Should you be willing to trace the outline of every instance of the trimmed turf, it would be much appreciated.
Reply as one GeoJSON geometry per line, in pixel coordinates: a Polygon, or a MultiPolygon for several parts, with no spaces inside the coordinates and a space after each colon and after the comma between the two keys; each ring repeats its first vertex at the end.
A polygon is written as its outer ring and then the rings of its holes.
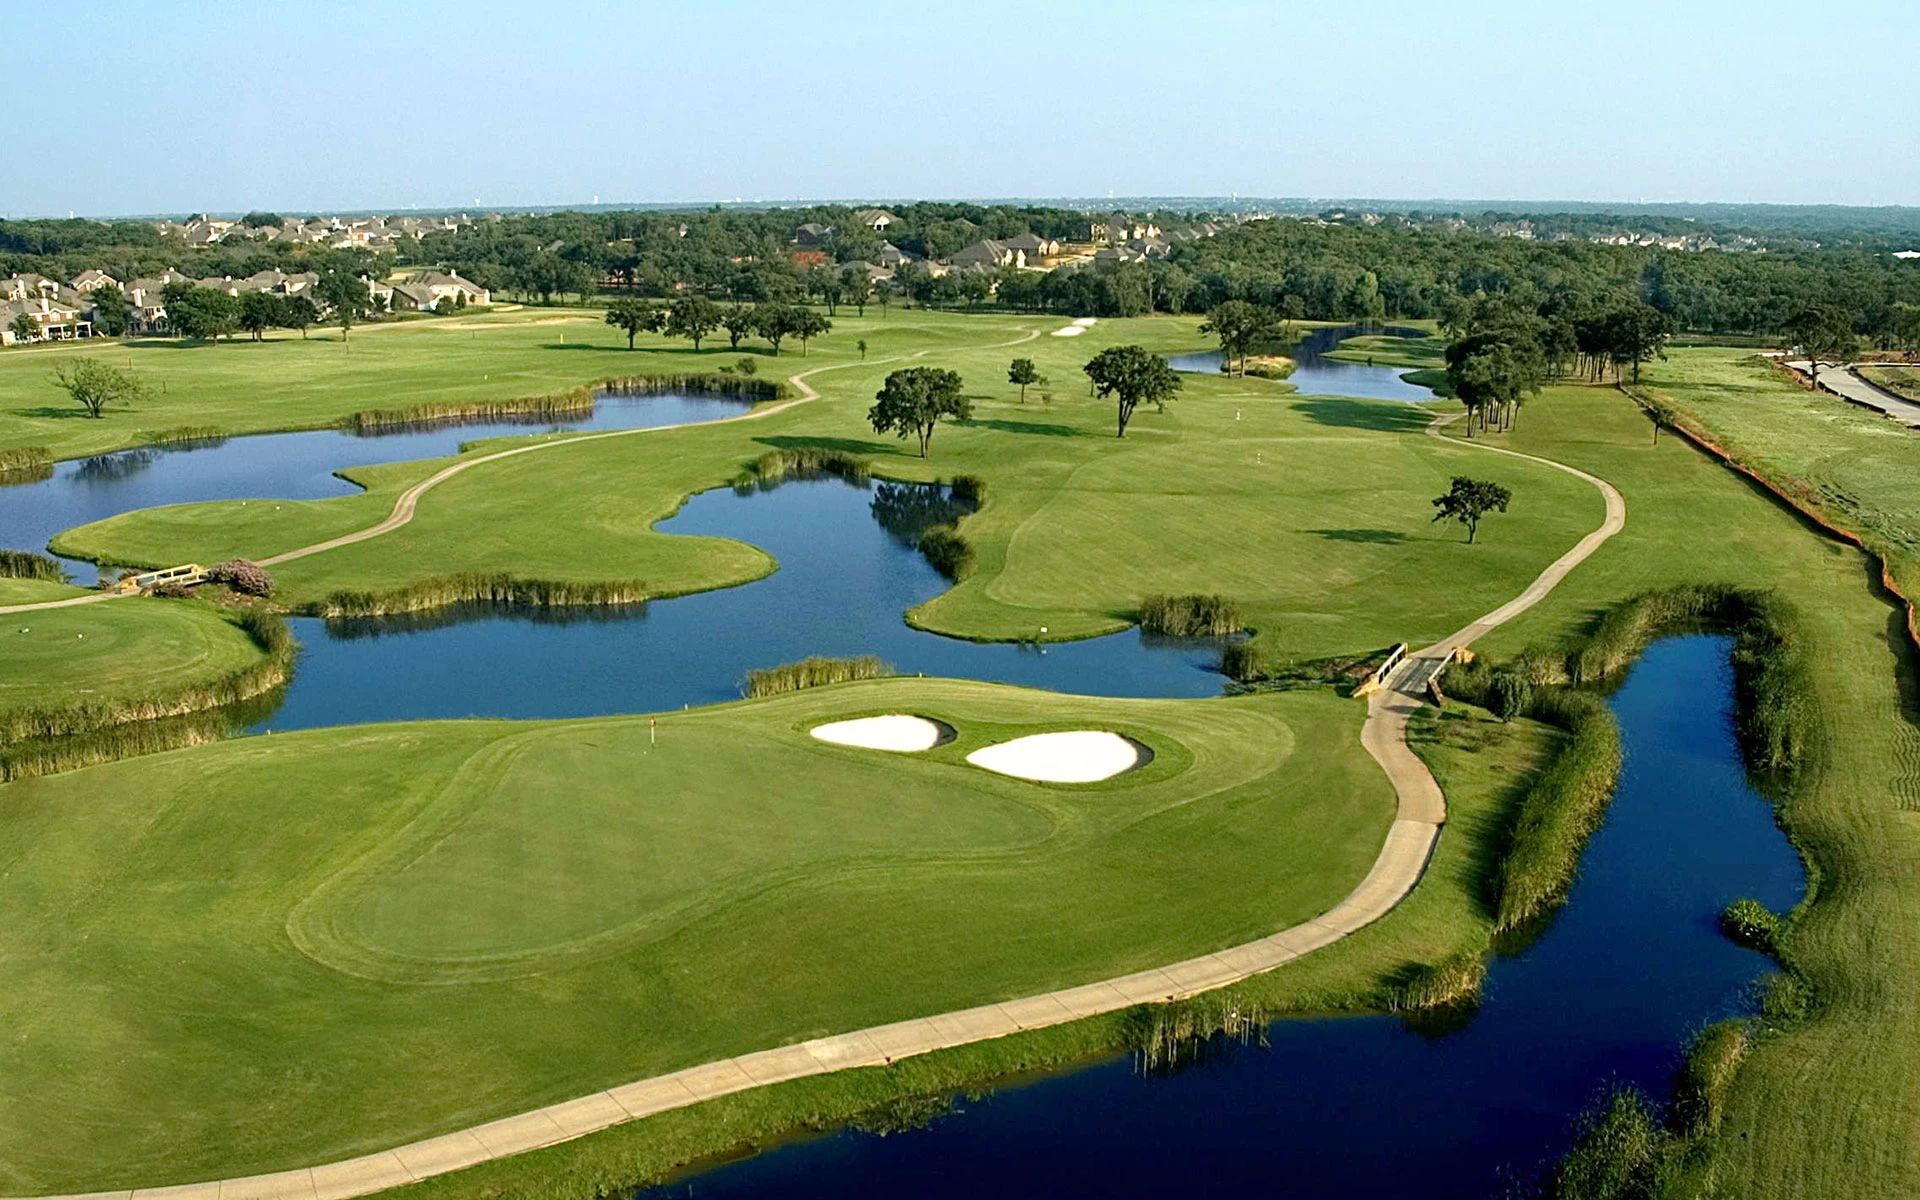
{"type": "MultiPolygon", "coordinates": [[[[734,542],[664,537],[649,528],[693,491],[723,484],[767,449],[820,446],[871,458],[882,473],[916,480],[976,473],[987,480],[987,506],[961,526],[976,550],[973,575],[908,618],[936,632],[981,639],[1084,637],[1125,627],[1150,593],[1221,592],[1237,600],[1271,653],[1294,658],[1438,637],[1507,598],[1600,519],[1601,500],[1588,486],[1555,471],[1474,453],[1417,435],[1430,414],[1415,405],[1294,395],[1261,381],[1188,377],[1184,394],[1166,413],[1141,413],[1125,441],[1113,437],[1111,404],[1088,397],[1079,366],[1103,346],[1136,340],[1165,351],[1204,343],[1193,318],[1102,322],[1082,337],[995,345],[1057,320],[895,313],[891,338],[909,314],[922,325],[894,348],[924,347],[925,361],[961,370],[976,404],[972,421],[940,429],[928,461],[897,439],[875,437],[863,419],[874,389],[896,363],[846,361],[840,331],[816,344],[812,365],[839,365],[812,378],[826,399],[752,421],[591,441],[480,466],[427,495],[413,524],[391,535],[275,568],[284,600],[307,603],[335,589],[386,590],[433,575],[475,570],[563,580],[644,579],[657,595],[738,583],[766,572],[771,560],[734,542]],[[1460,472],[1498,480],[1515,490],[1514,510],[1488,520],[1477,546],[1431,521],[1431,500],[1460,472]],[[1020,403],[1004,372],[1013,356],[1031,356],[1053,381],[1054,401],[1020,403]]],[[[439,464],[408,464],[353,473],[374,491],[338,500],[268,506],[196,505],[137,513],[64,533],[55,543],[64,552],[142,564],[267,555],[374,523],[399,492],[439,464]]]]}
{"type": "MultiPolygon", "coordinates": [[[[117,702],[162,697],[223,678],[257,663],[264,653],[224,612],[200,602],[135,598],[64,608],[0,616],[0,711],[95,702],[117,702]]],[[[0,579],[0,604],[32,603],[86,594],[85,590],[47,582],[0,579]]]]}
{"type": "Polygon", "coordinates": [[[1907,399],[1920,401],[1920,366],[1884,364],[1880,365],[1866,365],[1859,368],[1860,374],[1872,382],[1907,399]]]}
{"type": "Polygon", "coordinates": [[[731,1053],[1080,982],[1248,940],[1330,908],[1368,869],[1392,816],[1392,790],[1356,745],[1362,707],[1322,692],[1197,702],[1079,699],[982,684],[901,679],[847,685],[663,717],[654,747],[644,717],[556,723],[457,722],[353,728],[245,739],[0,788],[0,861],[11,919],[0,923],[0,954],[18,965],[0,1002],[0,1073],[0,1185],[12,1192],[194,1179],[345,1156],[731,1053]],[[966,767],[963,755],[991,741],[1061,727],[1115,728],[1156,751],[1148,767],[1097,785],[1050,788],[966,767]],[[819,721],[883,711],[923,712],[956,728],[956,742],[914,757],[827,746],[805,733],[819,721]]]}

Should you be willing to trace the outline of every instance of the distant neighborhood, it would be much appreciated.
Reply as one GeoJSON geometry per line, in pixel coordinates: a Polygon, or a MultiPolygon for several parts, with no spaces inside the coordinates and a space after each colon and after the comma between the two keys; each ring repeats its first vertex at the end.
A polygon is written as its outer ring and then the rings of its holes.
{"type": "MultiPolygon", "coordinates": [[[[178,297],[183,289],[201,289],[231,297],[262,295],[278,299],[299,298],[312,306],[312,319],[326,320],[332,307],[317,291],[321,276],[314,272],[288,273],[273,268],[245,277],[195,278],[171,269],[152,277],[120,280],[98,268],[85,270],[65,283],[30,273],[12,275],[0,283],[0,346],[91,337],[100,334],[164,335],[173,332],[167,310],[169,292],[178,297]],[[119,314],[107,313],[106,305],[117,305],[119,314]]],[[[426,312],[491,304],[490,290],[452,273],[424,269],[392,283],[362,275],[370,312],[426,312]]]]}

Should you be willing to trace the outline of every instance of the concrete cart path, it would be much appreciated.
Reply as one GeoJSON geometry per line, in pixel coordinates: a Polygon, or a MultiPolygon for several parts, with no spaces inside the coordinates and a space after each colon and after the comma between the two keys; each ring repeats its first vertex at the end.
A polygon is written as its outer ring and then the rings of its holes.
{"type": "MultiPolygon", "coordinates": [[[[1913,428],[1920,428],[1920,404],[1900,396],[1868,380],[1859,374],[1858,364],[1842,366],[1824,364],[1817,377],[1812,377],[1818,385],[1853,403],[1879,411],[1896,421],[1913,428]]],[[[1786,364],[1803,375],[1809,375],[1809,364],[1803,359],[1786,364]]]]}
{"type": "MultiPolygon", "coordinates": [[[[1245,980],[1338,941],[1390,912],[1419,882],[1445,819],[1445,801],[1437,782],[1406,742],[1407,722],[1423,701],[1407,684],[1480,634],[1526,611],[1625,525],[1625,503],[1615,487],[1600,478],[1558,462],[1473,441],[1448,439],[1453,443],[1517,457],[1568,472],[1593,484],[1607,501],[1602,525],[1548,567],[1513,600],[1443,640],[1409,655],[1370,698],[1361,744],[1380,765],[1397,794],[1397,813],[1374,865],[1355,889],[1325,914],[1262,939],[1163,966],[1066,989],[772,1048],[641,1080],[489,1123],[348,1160],[249,1177],[182,1185],[124,1189],[56,1200],[337,1200],[369,1194],[562,1142],[644,1117],[782,1081],[872,1066],[1146,1004],[1176,1000],[1245,980]]],[[[1453,415],[1430,423],[1427,433],[1440,438],[1453,415]]]]}
{"type": "MultiPolygon", "coordinates": [[[[583,442],[761,419],[821,397],[807,379],[823,372],[857,366],[883,365],[899,358],[886,358],[825,365],[796,375],[789,380],[802,394],[789,400],[757,407],[746,414],[704,422],[693,422],[592,433],[524,445],[454,463],[401,493],[389,515],[373,526],[318,543],[259,559],[261,565],[270,566],[379,537],[413,521],[421,497],[447,480],[471,468],[515,456],[583,442]]],[[[52,601],[0,606],[0,615],[94,603],[119,598],[123,594],[102,592],[52,601]]],[[[1039,330],[1030,330],[1021,337],[983,347],[989,349],[1020,344],[1040,337],[1039,330]]],[[[928,352],[919,351],[904,358],[922,357],[928,352]]]]}

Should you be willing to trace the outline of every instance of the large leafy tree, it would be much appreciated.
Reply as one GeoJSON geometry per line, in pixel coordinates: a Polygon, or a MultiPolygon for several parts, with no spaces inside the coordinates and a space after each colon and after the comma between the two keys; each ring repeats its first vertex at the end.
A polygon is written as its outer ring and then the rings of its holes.
{"type": "Polygon", "coordinates": [[[334,322],[341,327],[343,342],[349,339],[352,325],[369,309],[369,289],[366,282],[347,270],[335,269],[322,275],[315,289],[318,294],[331,310],[334,322]]]}
{"type": "Polygon", "coordinates": [[[1083,367],[1099,396],[1112,396],[1116,400],[1117,436],[1123,438],[1137,406],[1144,402],[1163,407],[1181,388],[1182,382],[1165,358],[1151,353],[1139,345],[1122,345],[1103,350],[1083,367]]]}
{"type": "Polygon", "coordinates": [[[1496,483],[1458,476],[1452,478],[1449,491],[1431,502],[1437,510],[1433,521],[1453,521],[1467,526],[1469,544],[1474,542],[1480,520],[1492,511],[1506,512],[1512,497],[1510,490],[1496,483]]]}
{"type": "Polygon", "coordinates": [[[633,349],[638,332],[653,330],[659,326],[655,306],[639,299],[622,297],[614,300],[609,304],[604,317],[605,323],[620,330],[626,334],[629,350],[633,349]]]}
{"type": "Polygon", "coordinates": [[[145,397],[147,389],[130,371],[115,366],[97,357],[85,357],[56,368],[49,381],[68,392],[71,398],[84,409],[90,418],[101,418],[109,405],[129,405],[145,397]]]}
{"type": "Polygon", "coordinates": [[[239,325],[257,341],[262,340],[264,331],[281,323],[283,309],[281,298],[269,292],[254,291],[245,293],[239,298],[239,325]]]}
{"type": "Polygon", "coordinates": [[[911,434],[917,437],[920,457],[928,457],[930,440],[940,419],[946,417],[963,420],[971,416],[971,404],[962,391],[962,380],[958,373],[940,368],[914,367],[894,371],[887,378],[868,414],[869,422],[877,433],[892,432],[903,439],[911,434]]]}
{"type": "Polygon", "coordinates": [[[755,331],[755,315],[752,308],[745,305],[735,304],[727,306],[720,311],[719,324],[726,331],[731,349],[737,350],[742,339],[755,331]]]}
{"type": "Polygon", "coordinates": [[[718,305],[703,296],[694,295],[680,298],[674,301],[670,308],[665,328],[669,335],[688,338],[697,352],[703,339],[721,323],[721,312],[718,305]]]}
{"type": "Polygon", "coordinates": [[[281,306],[280,322],[284,327],[298,330],[305,341],[308,328],[317,323],[320,315],[317,307],[309,297],[297,294],[285,298],[281,306]]]}
{"type": "Polygon", "coordinates": [[[104,284],[90,293],[93,306],[93,326],[96,333],[110,337],[120,337],[127,333],[131,322],[129,305],[121,288],[113,284],[104,284]]]}
{"type": "Polygon", "coordinates": [[[1018,385],[1020,389],[1020,402],[1023,404],[1028,386],[1038,381],[1040,377],[1032,358],[1015,358],[1010,365],[1008,375],[1009,382],[1018,385]]]}
{"type": "Polygon", "coordinates": [[[1823,361],[1831,365],[1849,361],[1858,350],[1858,338],[1846,311],[1830,303],[1803,308],[1792,320],[1790,332],[1797,347],[1808,359],[1810,376],[1817,383],[1820,366],[1823,361]]]}
{"type": "Polygon", "coordinates": [[[769,343],[775,356],[779,355],[781,342],[787,336],[796,332],[795,323],[798,309],[785,303],[771,302],[754,305],[752,310],[753,318],[752,330],[769,343]]]}
{"type": "Polygon", "coordinates": [[[796,307],[791,310],[791,319],[789,323],[789,333],[799,339],[803,347],[803,358],[807,353],[808,343],[812,337],[824,335],[832,329],[832,321],[809,308],[796,307]]]}

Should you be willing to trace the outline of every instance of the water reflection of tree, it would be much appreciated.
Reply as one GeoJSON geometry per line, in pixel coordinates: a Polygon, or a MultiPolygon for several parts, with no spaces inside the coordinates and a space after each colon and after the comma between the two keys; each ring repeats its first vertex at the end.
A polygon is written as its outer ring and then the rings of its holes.
{"type": "Polygon", "coordinates": [[[895,540],[906,546],[916,546],[924,533],[929,529],[951,524],[974,511],[974,505],[953,498],[947,489],[937,484],[895,483],[880,482],[875,484],[871,506],[872,516],[895,540]]]}
{"type": "Polygon", "coordinates": [[[87,482],[113,482],[129,478],[149,468],[160,456],[160,451],[149,448],[144,448],[96,456],[83,460],[75,470],[75,479],[87,482]]]}

